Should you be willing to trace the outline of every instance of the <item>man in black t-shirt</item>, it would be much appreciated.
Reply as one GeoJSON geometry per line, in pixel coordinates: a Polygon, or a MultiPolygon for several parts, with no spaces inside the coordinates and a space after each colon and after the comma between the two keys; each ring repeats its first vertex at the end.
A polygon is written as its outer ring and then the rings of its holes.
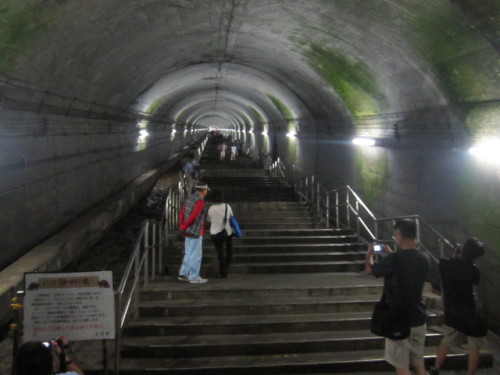
{"type": "MultiPolygon", "coordinates": [[[[485,251],[483,244],[473,237],[466,241],[462,247],[458,247],[453,253],[450,259],[444,258],[440,260],[439,268],[443,287],[445,322],[451,321],[452,315],[457,315],[466,317],[473,319],[477,317],[477,310],[473,287],[479,284],[479,268],[474,264],[474,260],[483,255],[485,251]]],[[[433,375],[439,375],[439,371],[446,357],[450,344],[459,340],[465,334],[452,327],[445,327],[444,337],[438,348],[434,367],[429,369],[428,374],[433,375]]],[[[469,349],[468,368],[468,375],[474,375],[477,368],[479,360],[479,350],[481,345],[484,341],[484,337],[475,337],[467,336],[467,340],[469,349]]]]}
{"type": "Polygon", "coordinates": [[[426,326],[426,317],[425,308],[422,302],[422,294],[426,276],[429,269],[429,258],[426,252],[416,249],[416,225],[414,221],[408,220],[402,220],[395,223],[393,237],[400,250],[396,253],[388,245],[383,245],[383,251],[388,254],[373,265],[373,246],[369,247],[366,256],[365,269],[367,273],[372,274],[376,277],[384,276],[384,290],[388,302],[391,307],[398,306],[400,310],[407,315],[411,330],[409,337],[403,340],[386,339],[385,346],[385,360],[394,366],[398,375],[410,375],[410,365],[414,368],[417,375],[425,375],[424,354],[426,326]]]}

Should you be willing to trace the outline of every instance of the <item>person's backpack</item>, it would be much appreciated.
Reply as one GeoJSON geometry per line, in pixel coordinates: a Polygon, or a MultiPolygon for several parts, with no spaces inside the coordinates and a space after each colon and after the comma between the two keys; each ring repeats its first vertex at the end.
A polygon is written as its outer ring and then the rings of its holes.
{"type": "Polygon", "coordinates": [[[192,163],[193,167],[193,171],[191,173],[191,177],[194,179],[199,179],[200,177],[201,172],[200,167],[199,165],[192,163]]]}

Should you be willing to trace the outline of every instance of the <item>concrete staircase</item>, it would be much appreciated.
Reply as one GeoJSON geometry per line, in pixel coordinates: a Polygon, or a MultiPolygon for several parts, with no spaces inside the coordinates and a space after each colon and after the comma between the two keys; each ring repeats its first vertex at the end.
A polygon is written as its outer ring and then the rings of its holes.
{"type": "MultiPolygon", "coordinates": [[[[351,230],[317,228],[306,204],[299,202],[293,191],[278,179],[270,177],[252,160],[242,157],[236,161],[221,161],[206,156],[202,162],[203,179],[211,188],[223,191],[242,227],[244,238],[234,240],[234,256],[228,279],[213,278],[218,274],[216,254],[208,235],[204,240],[203,276],[210,280],[205,284],[190,284],[176,280],[182,253],[180,242],[166,250],[166,277],[141,289],[140,319],[130,322],[123,340],[121,355],[121,372],[129,374],[232,374],[339,374],[394,373],[383,359],[384,340],[369,333],[369,322],[374,303],[380,298],[382,281],[362,273],[364,249],[351,230]]],[[[442,322],[441,315],[429,308],[429,314],[426,355],[431,362],[441,337],[439,326],[442,322]]],[[[462,349],[456,348],[450,354],[446,366],[463,368],[466,360],[462,349]]],[[[435,305],[437,296],[427,290],[426,295],[429,306],[435,305]]],[[[481,365],[491,365],[491,356],[484,354],[481,365]]],[[[213,148],[208,147],[207,152],[215,155],[213,148]]]]}

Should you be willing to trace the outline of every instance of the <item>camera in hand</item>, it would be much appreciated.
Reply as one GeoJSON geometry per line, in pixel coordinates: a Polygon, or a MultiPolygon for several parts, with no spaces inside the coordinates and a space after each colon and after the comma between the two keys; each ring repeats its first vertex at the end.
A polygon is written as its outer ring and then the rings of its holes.
{"type": "Polygon", "coordinates": [[[42,343],[43,345],[48,348],[52,351],[55,352],[57,348],[59,345],[59,341],[55,339],[52,339],[54,340],[43,342],[42,343]]]}
{"type": "Polygon", "coordinates": [[[59,360],[59,371],[57,372],[63,373],[67,371],[67,366],[66,366],[64,346],[61,339],[52,339],[51,341],[43,342],[41,343],[45,346],[50,349],[54,356],[58,358],[59,360]],[[59,352],[58,350],[59,347],[59,352]]]}
{"type": "Polygon", "coordinates": [[[374,252],[379,252],[383,251],[383,246],[380,244],[374,244],[373,248],[374,252]]]}

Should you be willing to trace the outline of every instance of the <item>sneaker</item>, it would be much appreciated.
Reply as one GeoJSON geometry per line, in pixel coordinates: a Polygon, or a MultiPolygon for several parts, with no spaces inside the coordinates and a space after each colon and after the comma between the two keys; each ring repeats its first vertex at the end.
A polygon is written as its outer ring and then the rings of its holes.
{"type": "Polygon", "coordinates": [[[189,283],[193,283],[198,284],[205,283],[209,280],[199,277],[192,280],[189,280],[189,283]]]}
{"type": "Polygon", "coordinates": [[[178,280],[183,281],[187,281],[185,282],[189,281],[188,277],[184,275],[179,275],[178,278],[178,280]]]}
{"type": "Polygon", "coordinates": [[[427,370],[426,374],[429,375],[439,375],[440,371],[434,367],[431,367],[427,370]]]}

